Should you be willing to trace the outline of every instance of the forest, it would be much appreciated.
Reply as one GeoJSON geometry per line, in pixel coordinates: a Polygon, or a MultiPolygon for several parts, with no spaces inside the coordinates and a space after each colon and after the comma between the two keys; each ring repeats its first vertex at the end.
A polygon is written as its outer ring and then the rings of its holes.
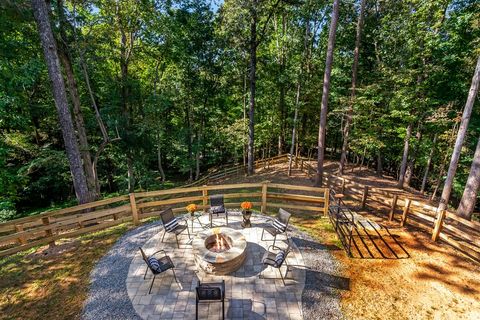
{"type": "Polygon", "coordinates": [[[340,162],[339,175],[346,163],[360,163],[397,179],[401,187],[418,189],[437,200],[443,192],[451,206],[462,208],[461,216],[471,218],[480,183],[480,109],[477,94],[480,75],[480,2],[473,0],[348,0],[340,1],[286,0],[140,0],[2,0],[0,9],[0,222],[18,218],[44,208],[87,202],[114,194],[166,188],[198,179],[210,168],[227,164],[243,164],[248,174],[254,174],[253,160],[288,153],[318,158],[319,166],[316,184],[321,184],[323,157],[340,162]]]}

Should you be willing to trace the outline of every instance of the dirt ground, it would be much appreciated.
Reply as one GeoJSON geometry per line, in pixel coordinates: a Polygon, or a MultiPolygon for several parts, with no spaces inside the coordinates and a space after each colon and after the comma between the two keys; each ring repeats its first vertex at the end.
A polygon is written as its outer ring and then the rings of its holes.
{"type": "MultiPolygon", "coordinates": [[[[324,223],[315,223],[308,219],[295,219],[294,223],[309,229],[323,242],[331,248],[334,255],[343,265],[344,276],[349,279],[349,289],[342,288],[342,308],[347,319],[480,319],[480,263],[474,261],[442,242],[433,243],[430,239],[430,235],[418,229],[408,226],[404,228],[400,227],[398,221],[388,222],[385,215],[379,213],[381,208],[370,207],[362,213],[389,230],[384,242],[381,236],[365,237],[358,237],[358,242],[373,253],[374,258],[348,257],[340,247],[332,228],[328,228],[328,219],[320,219],[324,223]]],[[[279,164],[267,169],[259,169],[254,177],[238,177],[222,180],[221,183],[269,181],[304,185],[313,185],[311,181],[300,170],[294,170],[292,177],[286,176],[286,164],[279,164]]],[[[387,177],[378,177],[368,170],[350,173],[348,169],[347,178],[401,194],[409,192],[397,189],[395,180],[387,177]]],[[[336,167],[336,163],[328,163],[327,170],[333,172],[336,167]]],[[[415,198],[423,198],[418,192],[409,194],[415,198]]]]}

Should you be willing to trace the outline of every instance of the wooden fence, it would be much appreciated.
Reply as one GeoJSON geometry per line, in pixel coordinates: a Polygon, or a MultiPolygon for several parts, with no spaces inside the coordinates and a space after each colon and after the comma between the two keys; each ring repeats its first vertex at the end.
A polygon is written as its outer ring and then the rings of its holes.
{"type": "MultiPolygon", "coordinates": [[[[454,212],[448,211],[437,213],[437,208],[427,203],[413,199],[378,188],[371,187],[352,181],[348,179],[324,173],[324,177],[327,187],[331,188],[351,199],[358,201],[359,205],[364,208],[370,203],[375,203],[377,208],[381,208],[387,214],[385,218],[392,222],[397,215],[401,226],[408,224],[424,230],[432,235],[432,240],[436,241],[440,239],[463,252],[473,258],[480,261],[480,223],[464,219],[454,214],[454,212]]],[[[316,169],[309,163],[310,159],[300,158],[300,168],[310,177],[316,173],[316,169]]]]}
{"type": "MultiPolygon", "coordinates": [[[[208,170],[206,174],[199,179],[191,183],[181,186],[186,187],[198,186],[210,183],[214,181],[236,175],[247,174],[247,168],[242,164],[240,165],[226,165],[214,168],[215,169],[208,170]]],[[[277,156],[261,159],[254,161],[254,165],[255,169],[262,168],[266,168],[271,165],[284,162],[288,160],[289,154],[283,154],[277,156]]]]}
{"type": "Polygon", "coordinates": [[[185,206],[190,203],[196,203],[201,211],[209,208],[208,197],[213,194],[224,194],[226,206],[230,208],[239,208],[242,201],[251,201],[254,207],[261,212],[274,211],[278,208],[292,209],[296,212],[304,213],[325,214],[328,209],[328,199],[329,189],[322,188],[263,182],[261,183],[251,183],[220,185],[207,185],[146,192],[139,192],[54,211],[42,213],[34,216],[17,219],[0,224],[0,256],[5,256],[34,247],[47,244],[54,244],[57,239],[74,237],[103,229],[129,221],[138,224],[146,218],[158,216],[158,212],[168,207],[172,207],[175,213],[186,213],[185,206]]]}

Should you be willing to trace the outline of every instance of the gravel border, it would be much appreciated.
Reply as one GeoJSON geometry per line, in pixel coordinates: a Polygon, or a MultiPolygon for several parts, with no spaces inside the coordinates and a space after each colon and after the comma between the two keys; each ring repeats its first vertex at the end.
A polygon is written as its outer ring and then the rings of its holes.
{"type": "Polygon", "coordinates": [[[90,275],[91,281],[88,297],[85,302],[82,314],[82,319],[102,320],[107,319],[141,319],[134,310],[128,295],[125,281],[127,277],[130,264],[133,258],[138,251],[138,247],[142,245],[159,231],[161,222],[157,221],[139,227],[129,231],[119,238],[116,243],[105,256],[101,258],[90,275]]]}
{"type": "Polygon", "coordinates": [[[340,270],[341,268],[340,263],[332,256],[327,247],[318,242],[309,235],[291,226],[294,232],[290,232],[289,235],[302,254],[306,267],[306,273],[305,286],[302,295],[302,306],[303,316],[305,320],[330,319],[344,319],[340,305],[340,289],[348,289],[349,285],[349,279],[341,276],[340,270]]]}
{"type": "MultiPolygon", "coordinates": [[[[138,249],[160,230],[162,222],[156,221],[139,227],[125,233],[98,263],[90,274],[91,282],[88,296],[84,304],[82,319],[89,320],[120,319],[142,319],[136,314],[128,295],[125,281],[127,277],[130,264],[138,249]]],[[[317,242],[310,236],[290,225],[289,235],[301,252],[307,268],[306,273],[306,281],[302,297],[302,308],[304,319],[343,319],[340,307],[340,298],[339,289],[348,285],[348,280],[340,276],[340,266],[325,246],[317,242]]]]}

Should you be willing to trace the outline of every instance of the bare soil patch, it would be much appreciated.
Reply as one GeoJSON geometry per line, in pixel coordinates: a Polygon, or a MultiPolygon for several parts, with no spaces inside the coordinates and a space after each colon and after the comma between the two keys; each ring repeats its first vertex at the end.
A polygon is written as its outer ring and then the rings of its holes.
{"type": "MultiPolygon", "coordinates": [[[[480,264],[463,255],[445,243],[431,241],[430,236],[421,230],[410,226],[404,228],[400,227],[398,221],[388,222],[384,208],[378,207],[373,203],[360,213],[387,228],[390,232],[408,253],[408,257],[386,259],[377,257],[373,259],[348,258],[342,249],[328,220],[313,215],[306,217],[299,214],[295,216],[294,223],[307,231],[332,250],[333,255],[343,264],[343,276],[350,281],[349,289],[342,290],[342,308],[347,319],[480,319],[480,264]]],[[[266,180],[273,182],[306,185],[310,185],[314,183],[298,170],[293,171],[292,177],[286,176],[286,164],[280,164],[267,168],[259,169],[254,177],[236,177],[225,179],[215,183],[258,182],[266,180]]],[[[371,170],[365,169],[351,173],[349,169],[345,177],[360,183],[408,196],[413,199],[426,200],[420,193],[413,190],[401,190],[396,187],[396,181],[388,177],[379,177],[371,170]]],[[[329,162],[327,166],[327,172],[334,173],[337,167],[336,162],[329,162]]],[[[358,204],[350,203],[358,210],[358,204]]]]}

